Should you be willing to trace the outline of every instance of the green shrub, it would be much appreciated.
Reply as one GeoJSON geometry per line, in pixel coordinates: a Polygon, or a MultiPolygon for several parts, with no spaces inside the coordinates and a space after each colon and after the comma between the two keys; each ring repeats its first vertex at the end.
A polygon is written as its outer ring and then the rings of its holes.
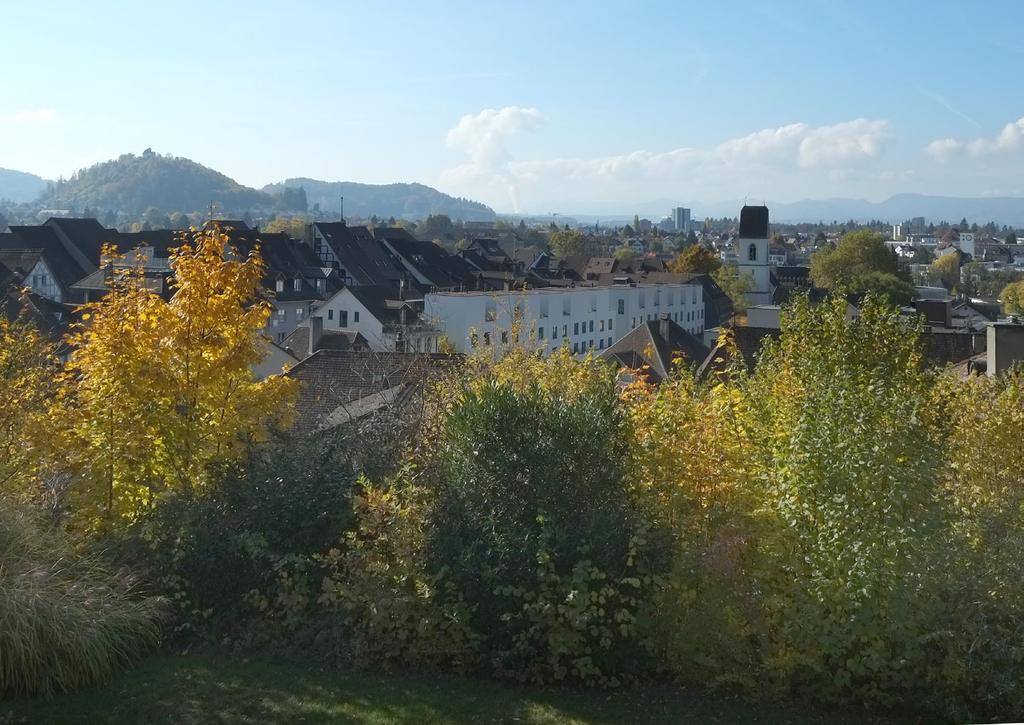
{"type": "Polygon", "coordinates": [[[65,691],[100,682],[159,641],[162,604],[158,599],[138,595],[132,578],[117,571],[96,555],[76,553],[60,531],[47,526],[25,507],[0,500],[0,692],[34,695],[65,691]]]}
{"type": "Polygon", "coordinates": [[[211,472],[208,488],[201,494],[178,494],[167,499],[137,522],[117,543],[118,554],[145,572],[175,603],[178,616],[176,628],[183,635],[195,630],[212,634],[243,636],[249,624],[261,620],[299,624],[320,588],[321,568],[312,557],[331,547],[349,526],[351,518],[348,497],[352,477],[343,461],[343,442],[327,435],[311,439],[290,436],[253,450],[244,462],[222,466],[211,472]]]}
{"type": "Polygon", "coordinates": [[[364,477],[352,498],[357,524],[338,545],[320,558],[328,570],[318,602],[339,615],[345,628],[346,648],[350,659],[358,666],[448,667],[462,672],[478,662],[479,636],[471,628],[470,609],[444,571],[430,571],[424,550],[429,534],[425,516],[434,495],[415,482],[415,469],[406,466],[383,487],[374,486],[364,477]]]}

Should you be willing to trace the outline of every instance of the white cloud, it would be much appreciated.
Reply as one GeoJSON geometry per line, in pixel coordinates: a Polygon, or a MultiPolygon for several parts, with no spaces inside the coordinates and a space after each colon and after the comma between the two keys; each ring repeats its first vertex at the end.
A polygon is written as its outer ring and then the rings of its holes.
{"type": "Polygon", "coordinates": [[[804,168],[842,164],[853,161],[877,158],[882,152],[883,146],[889,135],[889,122],[882,120],[856,119],[848,122],[808,129],[800,144],[797,164],[804,168]]]}
{"type": "Polygon", "coordinates": [[[965,150],[973,157],[979,157],[996,154],[1014,152],[1024,148],[1024,116],[1015,122],[1007,123],[996,137],[979,137],[968,142],[962,142],[952,138],[938,139],[932,141],[925,148],[926,153],[942,162],[948,161],[953,155],[965,150]]]}
{"type": "Polygon", "coordinates": [[[957,153],[963,148],[963,144],[952,138],[945,138],[931,141],[926,147],[925,152],[937,160],[943,163],[947,162],[953,155],[957,153]]]}
{"type": "Polygon", "coordinates": [[[50,123],[58,119],[58,114],[55,110],[48,108],[37,108],[35,109],[22,109],[6,115],[0,116],[2,120],[14,123],[23,124],[31,124],[50,123]]]}
{"type": "Polygon", "coordinates": [[[978,138],[967,145],[971,155],[977,156],[995,153],[1015,151],[1024,146],[1024,116],[1014,122],[1006,124],[999,134],[994,139],[978,138]]]}
{"type": "Polygon", "coordinates": [[[504,145],[505,138],[524,131],[533,130],[543,122],[544,118],[537,109],[511,106],[500,109],[485,109],[474,115],[470,114],[464,115],[455,127],[447,133],[447,143],[449,147],[467,152],[475,163],[488,164],[502,161],[506,156],[504,145]]]}
{"type": "Polygon", "coordinates": [[[544,117],[537,109],[514,106],[508,106],[500,109],[485,109],[476,114],[465,114],[447,134],[447,145],[451,148],[465,152],[469,157],[469,162],[444,172],[443,176],[449,183],[462,184],[486,181],[503,184],[506,188],[513,208],[519,209],[515,177],[509,171],[510,156],[505,145],[505,139],[523,132],[534,130],[544,122],[544,117]]]}
{"type": "Polygon", "coordinates": [[[447,136],[448,146],[466,152],[469,162],[443,172],[440,181],[470,195],[486,196],[500,188],[506,189],[515,210],[519,207],[519,191],[536,190],[535,198],[552,197],[572,187],[584,195],[598,191],[632,193],[638,186],[676,188],[704,183],[706,179],[723,186],[730,179],[738,189],[753,179],[760,185],[776,174],[843,169],[841,175],[849,173],[849,166],[879,158],[890,135],[889,121],[857,119],[832,125],[812,126],[804,122],[764,129],[705,148],[682,147],[666,151],[639,150],[624,154],[599,157],[512,160],[504,141],[518,133],[535,130],[545,119],[537,109],[514,107],[491,109],[463,117],[447,136]]]}

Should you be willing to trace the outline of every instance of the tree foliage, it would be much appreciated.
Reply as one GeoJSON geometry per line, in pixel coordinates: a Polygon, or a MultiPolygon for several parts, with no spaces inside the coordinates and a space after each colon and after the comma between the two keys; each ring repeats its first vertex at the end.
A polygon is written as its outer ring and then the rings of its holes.
{"type": "Polygon", "coordinates": [[[752,286],[751,278],[747,275],[740,275],[735,265],[724,265],[711,274],[714,280],[730,299],[734,312],[738,314],[745,312],[749,304],[747,296],[752,286]]]}
{"type": "Polygon", "coordinates": [[[958,254],[954,253],[941,256],[932,263],[929,267],[929,276],[950,291],[960,283],[960,260],[958,254]]]}
{"type": "Polygon", "coordinates": [[[51,208],[82,208],[87,206],[114,210],[134,215],[141,214],[151,207],[167,212],[174,210],[189,212],[205,211],[212,201],[220,210],[238,210],[271,205],[271,198],[266,194],[239,184],[221,173],[184,158],[158,154],[148,149],[142,155],[125,154],[116,159],[97,164],[77,172],[69,179],[57,181],[41,200],[51,208]]]}
{"type": "Polygon", "coordinates": [[[1024,313],[1024,281],[1017,281],[1006,285],[999,294],[999,298],[1006,312],[1014,314],[1019,314],[1024,313]]]}
{"type": "Polygon", "coordinates": [[[561,229],[551,232],[548,236],[548,245],[554,255],[561,258],[583,255],[585,250],[583,234],[577,230],[565,229],[561,229]]]}
{"type": "Polygon", "coordinates": [[[715,272],[722,266],[720,258],[712,250],[700,245],[691,245],[678,254],[669,265],[671,271],[682,273],[699,273],[706,274],[715,272]]]}
{"type": "Polygon", "coordinates": [[[827,247],[816,252],[811,259],[811,278],[816,286],[827,289],[843,289],[857,293],[873,292],[886,295],[893,304],[908,304],[915,294],[912,285],[900,275],[895,253],[886,246],[880,234],[864,230],[845,234],[835,248],[827,247]]]}
{"type": "Polygon", "coordinates": [[[249,368],[261,359],[263,347],[261,334],[271,307],[260,295],[264,266],[257,248],[245,259],[231,249],[227,236],[215,228],[184,237],[169,259],[173,275],[173,296],[167,301],[146,285],[140,268],[113,278],[107,296],[84,307],[83,322],[69,339],[73,352],[63,374],[59,402],[52,415],[61,422],[64,449],[83,477],[72,489],[76,511],[95,522],[134,517],[165,491],[202,489],[209,463],[239,454],[246,439],[261,439],[267,426],[285,411],[295,383],[278,375],[256,382],[249,368]]]}
{"type": "Polygon", "coordinates": [[[10,320],[0,311],[0,492],[22,495],[28,493],[31,483],[39,478],[45,461],[54,453],[48,433],[47,407],[54,393],[57,364],[52,346],[29,320],[10,320]]]}

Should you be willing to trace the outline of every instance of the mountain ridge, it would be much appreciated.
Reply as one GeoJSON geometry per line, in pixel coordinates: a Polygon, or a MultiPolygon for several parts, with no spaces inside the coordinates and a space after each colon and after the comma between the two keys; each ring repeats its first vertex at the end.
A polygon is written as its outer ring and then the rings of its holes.
{"type": "Polygon", "coordinates": [[[31,173],[4,168],[0,168],[0,200],[6,200],[18,203],[23,203],[32,201],[45,191],[48,182],[41,177],[31,173]]]}
{"type": "Polygon", "coordinates": [[[452,196],[421,183],[365,184],[354,182],[328,182],[305,177],[292,178],[257,189],[243,185],[221,172],[184,157],[156,153],[148,148],[140,155],[128,153],[77,171],[68,179],[48,182],[35,175],[12,171],[8,176],[0,176],[0,199],[6,198],[19,203],[35,203],[45,208],[120,212],[138,216],[153,208],[167,214],[205,212],[212,202],[220,213],[233,214],[254,211],[273,213],[302,213],[318,204],[323,212],[337,212],[340,208],[340,196],[345,195],[345,213],[363,216],[424,218],[430,214],[446,214],[454,220],[473,221],[491,221],[497,217],[493,209],[479,202],[452,196]],[[38,182],[25,186],[25,178],[38,182]],[[5,177],[12,180],[8,186],[2,183],[5,177]]]}
{"type": "Polygon", "coordinates": [[[368,217],[374,214],[378,216],[417,219],[425,218],[431,214],[446,214],[453,219],[460,219],[464,221],[492,221],[497,218],[494,210],[482,203],[459,197],[453,197],[429,186],[416,182],[407,183],[371,184],[343,181],[326,181],[304,177],[293,177],[261,187],[264,193],[279,193],[288,188],[294,189],[303,188],[311,209],[316,203],[322,212],[341,212],[341,198],[344,197],[345,213],[368,217]]]}

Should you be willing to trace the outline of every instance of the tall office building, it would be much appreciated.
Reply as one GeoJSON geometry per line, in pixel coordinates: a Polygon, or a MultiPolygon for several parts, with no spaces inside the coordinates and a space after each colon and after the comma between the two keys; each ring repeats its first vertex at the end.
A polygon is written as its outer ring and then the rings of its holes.
{"type": "Polygon", "coordinates": [[[691,209],[683,207],[677,207],[672,210],[672,219],[673,217],[676,232],[687,234],[691,231],[691,209]]]}

